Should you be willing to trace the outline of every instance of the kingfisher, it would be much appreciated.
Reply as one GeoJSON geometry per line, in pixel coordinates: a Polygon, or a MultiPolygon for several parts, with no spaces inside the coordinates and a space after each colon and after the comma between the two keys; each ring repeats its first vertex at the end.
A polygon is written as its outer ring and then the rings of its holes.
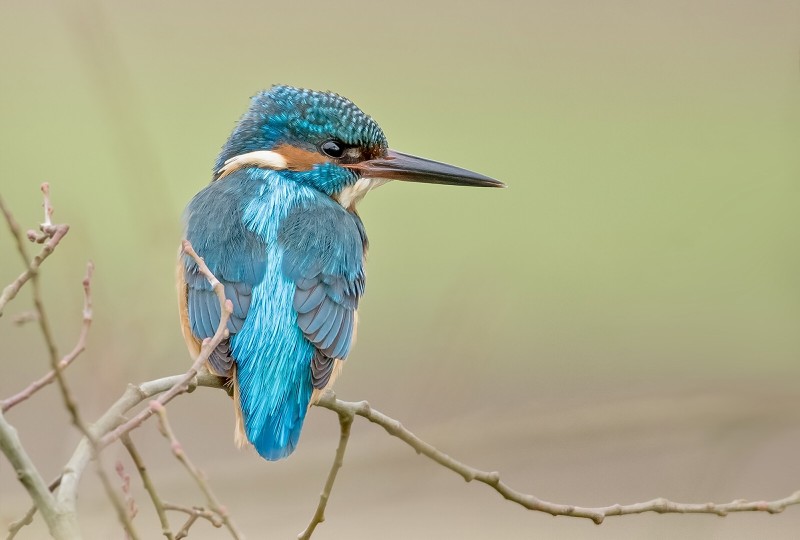
{"type": "MultiPolygon", "coordinates": [[[[234,309],[227,324],[229,335],[210,355],[206,368],[231,382],[236,420],[234,440],[239,447],[251,444],[266,460],[278,460],[291,454],[297,445],[307,410],[335,381],[356,339],[359,302],[365,290],[365,258],[368,246],[367,234],[355,206],[370,190],[391,180],[466,186],[505,187],[502,182],[468,170],[390,150],[381,127],[351,101],[337,94],[279,85],[256,94],[217,157],[211,182],[191,199],[184,213],[185,236],[221,283],[234,309]]],[[[192,258],[184,254],[178,260],[179,310],[183,335],[191,353],[197,356],[203,340],[213,336],[222,316],[218,298],[192,258]]]]}

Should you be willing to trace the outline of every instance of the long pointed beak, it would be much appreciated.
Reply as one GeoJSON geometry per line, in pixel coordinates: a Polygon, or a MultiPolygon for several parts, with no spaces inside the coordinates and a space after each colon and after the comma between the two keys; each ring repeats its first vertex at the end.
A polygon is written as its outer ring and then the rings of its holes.
{"type": "Polygon", "coordinates": [[[507,187],[504,183],[486,176],[458,167],[398,152],[390,149],[385,157],[369,160],[347,166],[351,168],[357,170],[366,178],[381,178],[424,183],[482,187],[507,187]]]}

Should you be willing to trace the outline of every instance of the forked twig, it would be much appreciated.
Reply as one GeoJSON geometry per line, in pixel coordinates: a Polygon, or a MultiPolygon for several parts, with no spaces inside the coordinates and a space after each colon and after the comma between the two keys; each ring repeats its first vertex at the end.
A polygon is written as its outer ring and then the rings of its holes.
{"type": "MultiPolygon", "coordinates": [[[[6,304],[15,298],[20,289],[32,278],[37,275],[41,265],[52,253],[69,230],[69,226],[64,224],[55,226],[50,223],[43,223],[42,228],[47,228],[48,234],[42,232],[40,236],[35,235],[33,239],[37,241],[41,238],[40,243],[47,239],[41,251],[30,262],[25,245],[21,229],[11,213],[0,197],[0,210],[3,214],[14,239],[18,251],[26,266],[25,271],[9,285],[5,287],[0,295],[0,317],[6,304]]],[[[50,192],[47,184],[42,184],[42,190],[46,195],[50,192]]],[[[52,214],[52,208],[49,213],[52,214]]]]}
{"type": "Polygon", "coordinates": [[[205,508],[196,506],[190,507],[168,503],[163,504],[167,510],[181,512],[188,515],[187,520],[175,536],[175,540],[180,540],[187,537],[190,529],[198,519],[204,519],[210,523],[214,528],[222,528],[223,522],[217,514],[205,508]]]}
{"type": "Polygon", "coordinates": [[[150,405],[158,416],[160,433],[169,441],[172,452],[192,477],[204,495],[209,509],[217,514],[234,539],[239,540],[243,538],[242,534],[238,530],[229,515],[226,508],[220,503],[207,481],[203,472],[198,469],[188,457],[184,451],[181,444],[175,435],[172,429],[168,419],[165,407],[157,401],[152,401],[150,405]]]}

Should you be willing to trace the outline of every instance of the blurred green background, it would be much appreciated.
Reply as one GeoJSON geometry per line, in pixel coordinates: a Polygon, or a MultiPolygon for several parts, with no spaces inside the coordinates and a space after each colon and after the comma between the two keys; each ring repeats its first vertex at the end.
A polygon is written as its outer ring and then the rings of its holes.
{"type": "MultiPolygon", "coordinates": [[[[0,4],[0,192],[27,228],[40,222],[40,182],[51,182],[57,219],[73,229],[44,269],[46,296],[62,350],[71,348],[80,326],[81,280],[86,259],[95,260],[95,320],[88,352],[68,372],[87,418],[96,418],[128,383],[180,372],[190,363],[178,327],[173,279],[182,208],[209,180],[215,156],[254,93],[276,82],[335,91],[352,99],[381,124],[394,148],[480,171],[509,183],[505,192],[394,184],[371,193],[359,208],[372,241],[358,343],[336,388],[340,398],[369,401],[440,448],[478,467],[500,471],[512,486],[546,499],[581,505],[628,503],[662,496],[693,502],[780,498],[800,487],[800,362],[800,3],[691,1],[403,2],[30,2],[6,0],[0,4]]],[[[800,507],[777,516],[636,516],[610,519],[602,526],[526,512],[426,461],[378,429],[357,421],[348,455],[317,538],[797,538],[800,507]]],[[[272,464],[232,447],[232,405],[222,392],[203,391],[170,406],[177,433],[249,538],[292,538],[310,519],[336,443],[338,425],[332,413],[312,409],[299,449],[288,461],[272,464]]],[[[56,474],[78,440],[52,388],[8,414],[48,478],[56,474]]],[[[11,317],[31,307],[27,291],[0,318],[0,396],[12,394],[47,368],[36,326],[13,326],[11,317]]],[[[135,434],[167,500],[202,503],[151,424],[135,434]]],[[[92,473],[82,494],[83,525],[89,538],[122,537],[92,473]]],[[[5,461],[0,461],[0,525],[17,518],[28,502],[5,461]]],[[[0,283],[10,282],[22,269],[5,230],[0,232],[0,283]]],[[[159,537],[158,525],[135,478],[140,514],[136,521],[147,539],[159,537]]],[[[225,537],[201,523],[192,538],[225,537]]],[[[42,538],[41,522],[19,538],[42,538]]]]}

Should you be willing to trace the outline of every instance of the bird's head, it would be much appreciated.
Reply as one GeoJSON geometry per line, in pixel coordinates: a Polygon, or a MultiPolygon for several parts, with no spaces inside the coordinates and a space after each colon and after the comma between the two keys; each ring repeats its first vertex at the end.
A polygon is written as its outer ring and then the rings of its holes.
{"type": "Polygon", "coordinates": [[[288,86],[274,86],[269,90],[257,94],[222,150],[215,166],[215,179],[222,178],[236,170],[247,167],[257,167],[279,171],[287,177],[321,191],[338,200],[346,207],[351,207],[371,188],[393,179],[417,182],[490,187],[504,187],[503,183],[485,176],[456,167],[390,150],[385,135],[376,122],[349,100],[337,94],[296,88],[288,86]]]}

